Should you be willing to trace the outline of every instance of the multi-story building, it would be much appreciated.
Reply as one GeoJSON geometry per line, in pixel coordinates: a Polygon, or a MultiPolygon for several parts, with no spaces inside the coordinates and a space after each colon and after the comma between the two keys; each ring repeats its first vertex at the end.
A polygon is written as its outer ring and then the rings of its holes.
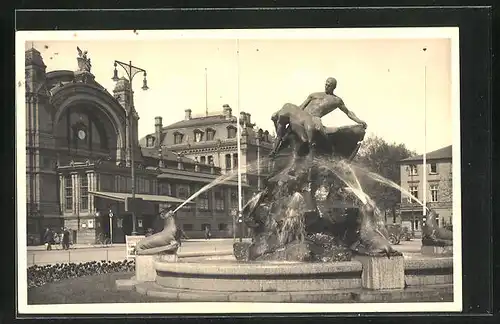
{"type": "MultiPolygon", "coordinates": [[[[435,211],[439,214],[438,223],[441,226],[452,223],[452,145],[430,152],[426,154],[426,166],[423,165],[423,155],[407,158],[400,161],[401,186],[410,193],[417,199],[423,203],[425,191],[427,206],[435,211]],[[426,175],[426,183],[424,183],[423,175],[425,171],[426,175]]],[[[401,209],[400,207],[402,225],[412,229],[417,233],[420,233],[421,229],[423,210],[422,206],[418,203],[402,194],[401,209]]]]}
{"type": "Polygon", "coordinates": [[[237,140],[237,118],[232,113],[232,108],[226,104],[221,112],[214,112],[199,116],[192,115],[191,109],[185,109],[185,119],[163,127],[161,116],[155,118],[155,132],[147,135],[139,141],[143,147],[152,148],[163,148],[197,161],[202,165],[214,165],[221,168],[222,173],[235,172],[238,166],[238,155],[240,153],[242,182],[248,184],[251,194],[261,189],[263,185],[263,179],[268,175],[269,169],[268,156],[272,149],[273,137],[267,130],[257,129],[255,125],[251,120],[251,114],[243,112],[240,113],[241,136],[241,151],[238,153],[237,140]]]}
{"type": "MultiPolygon", "coordinates": [[[[129,119],[131,129],[137,129],[138,114],[131,104],[132,95],[130,83],[124,78],[118,80],[112,94],[99,84],[90,71],[90,61],[83,57],[77,58],[78,71],[60,70],[47,72],[41,53],[33,47],[25,51],[26,123],[26,189],[28,244],[38,244],[42,238],[44,229],[49,227],[57,231],[64,226],[70,229],[73,241],[79,243],[94,243],[99,235],[113,233],[113,242],[123,242],[125,235],[130,234],[133,226],[131,214],[126,211],[124,202],[131,194],[131,167],[135,170],[136,197],[144,200],[136,214],[136,228],[139,234],[158,223],[158,210],[162,204],[180,204],[196,191],[221,176],[221,169],[213,165],[203,164],[180,154],[148,147],[140,147],[136,131],[129,132],[129,119]],[[135,159],[131,164],[132,148],[135,159]]],[[[204,227],[209,226],[215,236],[232,236],[234,219],[229,211],[235,204],[232,193],[237,186],[237,181],[228,181],[201,194],[179,211],[179,223],[190,237],[202,237],[204,227]]]]}

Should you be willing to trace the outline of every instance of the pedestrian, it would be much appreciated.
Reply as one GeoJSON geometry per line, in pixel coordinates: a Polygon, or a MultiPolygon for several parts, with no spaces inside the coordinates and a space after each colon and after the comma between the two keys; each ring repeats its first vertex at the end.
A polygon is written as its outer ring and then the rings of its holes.
{"type": "Polygon", "coordinates": [[[62,234],[62,241],[63,249],[67,250],[69,249],[70,239],[70,235],[69,230],[65,227],[62,234]]]}
{"type": "Polygon", "coordinates": [[[46,230],[44,236],[44,241],[46,248],[47,252],[48,251],[52,250],[52,245],[54,240],[53,233],[50,229],[51,228],[46,228],[46,230]]]}
{"type": "Polygon", "coordinates": [[[180,247],[182,245],[182,241],[183,237],[185,240],[187,237],[184,231],[179,227],[178,226],[176,230],[175,237],[176,240],[179,244],[180,247]]]}
{"type": "Polygon", "coordinates": [[[205,239],[208,240],[211,238],[210,226],[209,228],[209,226],[205,226],[205,239]]]}

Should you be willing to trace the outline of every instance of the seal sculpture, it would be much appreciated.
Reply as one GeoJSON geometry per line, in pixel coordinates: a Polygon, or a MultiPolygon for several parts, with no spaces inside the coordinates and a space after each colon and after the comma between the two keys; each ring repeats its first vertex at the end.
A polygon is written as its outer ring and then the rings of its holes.
{"type": "Polygon", "coordinates": [[[427,208],[428,212],[426,220],[422,227],[422,246],[453,246],[453,234],[451,230],[444,228],[438,226],[437,221],[438,214],[433,210],[427,208]]]}
{"type": "Polygon", "coordinates": [[[136,255],[172,254],[175,254],[180,246],[177,236],[177,227],[175,221],[175,215],[173,210],[162,210],[159,217],[164,220],[164,227],[162,231],[147,237],[138,242],[135,248],[136,255]]]}

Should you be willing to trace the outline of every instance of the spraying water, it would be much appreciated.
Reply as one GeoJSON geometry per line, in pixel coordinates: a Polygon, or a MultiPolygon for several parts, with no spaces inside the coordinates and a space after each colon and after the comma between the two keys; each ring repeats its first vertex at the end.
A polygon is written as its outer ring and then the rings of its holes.
{"type": "MultiPolygon", "coordinates": [[[[234,169],[229,172],[225,174],[218,177],[208,184],[204,186],[188,198],[172,212],[176,212],[185,205],[190,202],[204,192],[216,186],[224,183],[236,177],[238,173],[238,169],[234,169]]],[[[259,166],[256,161],[246,166],[248,172],[252,172],[256,171],[259,166]]],[[[261,159],[261,164],[263,160],[265,163],[270,158],[261,159]]]]}
{"type": "Polygon", "coordinates": [[[348,190],[354,194],[363,204],[367,204],[371,200],[368,196],[363,190],[355,174],[348,164],[337,161],[332,161],[325,159],[320,159],[316,158],[315,163],[329,170],[335,174],[338,178],[346,184],[348,190]],[[339,167],[344,170],[338,170],[334,167],[339,167]],[[352,177],[348,177],[349,174],[352,177]]]}
{"type": "Polygon", "coordinates": [[[397,184],[391,180],[384,177],[378,174],[364,169],[358,166],[354,167],[360,171],[366,174],[367,176],[376,181],[391,187],[399,191],[422,206],[424,205],[422,202],[415,197],[408,191],[397,184]]]}
{"type": "Polygon", "coordinates": [[[206,185],[192,195],[181,204],[172,212],[176,212],[186,204],[188,203],[197,197],[202,193],[210,189],[215,186],[223,183],[231,179],[236,176],[237,172],[233,169],[232,171],[226,174],[220,176],[210,183],[206,185]]]}

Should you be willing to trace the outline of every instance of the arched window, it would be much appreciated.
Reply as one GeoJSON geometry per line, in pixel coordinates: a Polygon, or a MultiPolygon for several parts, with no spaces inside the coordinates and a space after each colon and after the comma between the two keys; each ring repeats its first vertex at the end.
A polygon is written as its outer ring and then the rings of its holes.
{"type": "Polygon", "coordinates": [[[179,132],[175,132],[174,135],[174,144],[181,144],[183,140],[184,135],[183,134],[179,132]]]}
{"type": "Polygon", "coordinates": [[[203,131],[202,131],[198,129],[197,129],[195,130],[194,131],[194,138],[195,142],[201,142],[203,139],[203,135],[204,135],[203,131]]]}
{"type": "Polygon", "coordinates": [[[233,168],[237,168],[238,166],[238,153],[234,153],[233,156],[233,168]]]}
{"type": "Polygon", "coordinates": [[[236,131],[237,131],[235,127],[233,126],[228,126],[227,129],[227,137],[230,138],[235,138],[236,136],[236,131]]]}
{"type": "Polygon", "coordinates": [[[153,147],[154,145],[155,137],[154,137],[151,135],[147,135],[146,140],[146,146],[149,147],[153,147]]]}
{"type": "Polygon", "coordinates": [[[231,154],[226,154],[225,157],[225,169],[227,170],[231,170],[232,166],[231,168],[231,154]]]}
{"type": "Polygon", "coordinates": [[[264,133],[264,138],[266,142],[270,142],[269,133],[270,132],[266,130],[264,133]]]}
{"type": "Polygon", "coordinates": [[[219,211],[224,210],[224,193],[223,189],[217,189],[219,190],[215,190],[214,194],[215,202],[215,209],[219,211]]]}
{"type": "Polygon", "coordinates": [[[214,140],[215,138],[215,130],[211,128],[207,128],[206,133],[206,140],[209,141],[214,140]]]}

